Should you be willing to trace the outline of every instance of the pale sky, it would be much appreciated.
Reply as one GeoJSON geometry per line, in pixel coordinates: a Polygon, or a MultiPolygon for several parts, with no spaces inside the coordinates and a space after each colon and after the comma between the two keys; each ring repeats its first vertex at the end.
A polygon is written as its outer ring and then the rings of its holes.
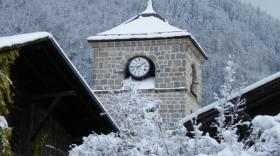
{"type": "Polygon", "coordinates": [[[265,11],[273,16],[278,18],[279,20],[280,18],[280,0],[241,0],[241,1],[250,3],[255,6],[259,6],[260,8],[261,9],[265,11]]]}

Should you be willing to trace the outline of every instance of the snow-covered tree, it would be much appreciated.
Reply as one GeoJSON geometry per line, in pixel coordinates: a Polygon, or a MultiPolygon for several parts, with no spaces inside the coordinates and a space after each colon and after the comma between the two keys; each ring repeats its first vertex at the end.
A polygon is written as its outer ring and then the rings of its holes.
{"type": "Polygon", "coordinates": [[[143,97],[139,96],[132,82],[127,80],[124,84],[124,88],[128,90],[124,93],[119,93],[118,95],[112,94],[112,96],[108,97],[108,101],[104,103],[106,103],[108,110],[115,120],[120,128],[120,133],[114,134],[105,135],[101,135],[93,134],[88,137],[84,139],[84,144],[73,149],[70,154],[71,156],[82,155],[150,155],[163,155],[164,153],[168,153],[164,138],[166,137],[164,130],[163,124],[159,114],[159,102],[149,100],[143,97]]]}
{"type": "Polygon", "coordinates": [[[233,86],[237,84],[236,79],[236,65],[231,60],[231,56],[229,56],[229,60],[226,65],[225,70],[226,73],[225,76],[224,84],[220,86],[219,94],[215,93],[214,95],[217,100],[218,100],[219,104],[217,108],[219,112],[219,116],[215,119],[215,123],[213,123],[213,126],[217,128],[217,134],[218,138],[221,142],[222,143],[228,143],[231,147],[233,144],[233,142],[236,143],[238,142],[238,137],[237,135],[238,127],[241,126],[248,124],[242,120],[242,116],[241,115],[244,110],[245,104],[245,99],[241,99],[241,94],[240,96],[239,91],[241,87],[233,86]],[[232,102],[232,98],[235,98],[234,102],[232,102]]]}
{"type": "Polygon", "coordinates": [[[221,96],[219,108],[220,113],[213,124],[217,129],[218,141],[207,134],[203,135],[203,133],[200,129],[201,124],[194,122],[193,124],[194,130],[192,131],[194,138],[186,137],[186,129],[183,127],[173,130],[166,130],[159,114],[159,101],[155,101],[142,97],[137,91],[131,81],[127,81],[124,85],[127,90],[126,92],[114,94],[108,97],[107,105],[108,111],[116,121],[120,128],[120,132],[104,135],[92,134],[84,138],[83,144],[78,146],[74,146],[70,152],[70,156],[111,156],[126,155],[145,156],[143,155],[164,156],[172,155],[177,156],[187,155],[210,156],[258,156],[279,155],[280,149],[280,114],[274,117],[266,116],[258,116],[251,122],[247,121],[243,121],[239,115],[244,109],[245,100],[239,99],[235,102],[230,102],[231,97],[238,93],[233,87],[235,80],[234,75],[235,75],[233,62],[229,61],[226,68],[226,77],[225,84],[221,86],[221,96]],[[240,140],[237,131],[238,127],[244,125],[251,126],[252,135],[244,140],[240,140]],[[244,143],[250,139],[253,143],[249,146],[244,143]]]}
{"type": "Polygon", "coordinates": [[[3,155],[8,156],[12,155],[10,146],[8,138],[9,140],[11,136],[11,129],[12,128],[8,127],[8,124],[5,118],[5,117],[0,115],[0,155],[3,155]]]}
{"type": "MultiPolygon", "coordinates": [[[[254,9],[252,6],[244,4],[236,0],[155,0],[155,7],[158,13],[167,19],[174,25],[187,30],[193,34],[207,53],[209,58],[204,67],[204,100],[208,104],[214,101],[212,93],[217,91],[219,86],[223,83],[224,72],[222,72],[228,55],[230,53],[237,64],[237,75],[244,75],[250,84],[268,75],[280,70],[280,66],[279,62],[280,58],[280,24],[279,20],[273,18],[258,9],[254,9]]],[[[72,0],[0,0],[0,36],[37,31],[47,31],[52,33],[58,40],[76,66],[83,74],[91,85],[92,69],[92,50],[86,41],[86,37],[90,36],[109,29],[119,24],[143,11],[146,6],[146,0],[72,0]]],[[[242,82],[238,76],[237,82],[242,82]]]]}
{"type": "Polygon", "coordinates": [[[219,151],[219,143],[214,139],[206,135],[202,135],[198,124],[193,132],[195,135],[194,139],[186,137],[186,132],[185,128],[181,127],[175,130],[167,130],[164,125],[160,116],[159,109],[159,101],[155,101],[141,96],[135,89],[134,84],[130,81],[125,81],[124,88],[128,90],[123,93],[113,94],[109,97],[106,106],[120,128],[120,133],[113,133],[105,135],[92,134],[84,138],[83,144],[79,146],[75,146],[70,152],[70,156],[96,156],[103,155],[107,156],[116,155],[126,155],[128,156],[133,155],[137,156],[144,155],[156,155],[160,156],[177,155],[196,155],[200,153],[213,154],[219,151]]]}
{"type": "Polygon", "coordinates": [[[0,56],[0,155],[7,156],[11,156],[12,154],[11,148],[9,142],[10,137],[11,139],[11,128],[9,127],[5,117],[7,117],[9,113],[9,109],[8,105],[12,104],[13,102],[13,96],[12,87],[13,83],[10,79],[10,68],[16,59],[18,55],[18,50],[12,50],[10,51],[5,53],[1,53],[0,56]]]}

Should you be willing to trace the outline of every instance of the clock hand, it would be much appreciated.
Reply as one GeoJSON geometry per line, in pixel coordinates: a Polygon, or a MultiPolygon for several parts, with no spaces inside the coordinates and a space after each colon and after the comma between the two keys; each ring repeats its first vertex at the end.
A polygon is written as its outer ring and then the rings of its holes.
{"type": "Polygon", "coordinates": [[[138,68],[144,65],[146,62],[143,63],[137,66],[137,68],[138,68]]]}

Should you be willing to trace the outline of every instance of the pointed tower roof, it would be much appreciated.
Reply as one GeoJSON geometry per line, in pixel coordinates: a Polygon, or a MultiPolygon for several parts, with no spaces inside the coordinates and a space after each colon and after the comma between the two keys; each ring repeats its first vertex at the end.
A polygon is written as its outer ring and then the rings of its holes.
{"type": "Polygon", "coordinates": [[[163,18],[159,15],[157,13],[154,9],[153,6],[153,1],[149,0],[147,8],[141,13],[140,14],[113,28],[107,31],[97,34],[94,36],[88,37],[89,42],[90,41],[103,40],[117,40],[122,39],[120,40],[126,39],[159,38],[173,37],[180,36],[186,36],[191,34],[186,31],[181,29],[173,26],[168,23],[168,21],[163,18]]]}
{"type": "Polygon", "coordinates": [[[149,0],[148,3],[147,7],[143,12],[136,16],[117,26],[111,29],[104,32],[99,33],[93,36],[88,37],[87,40],[90,42],[112,41],[121,40],[145,39],[169,38],[180,37],[189,37],[203,54],[206,58],[207,58],[206,54],[189,32],[185,30],[176,27],[169,24],[167,20],[161,17],[154,9],[152,0],[149,0]]]}

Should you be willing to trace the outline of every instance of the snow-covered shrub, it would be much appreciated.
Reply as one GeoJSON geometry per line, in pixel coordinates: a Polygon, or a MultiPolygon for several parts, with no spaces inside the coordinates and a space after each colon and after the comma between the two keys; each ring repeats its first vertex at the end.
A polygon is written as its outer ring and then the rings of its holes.
{"type": "Polygon", "coordinates": [[[110,114],[116,121],[120,129],[120,133],[113,133],[106,135],[102,135],[92,134],[84,138],[83,144],[79,146],[75,146],[70,152],[70,156],[145,156],[196,156],[261,156],[280,155],[280,114],[274,117],[266,116],[258,116],[251,122],[242,120],[240,114],[244,109],[245,101],[239,98],[234,102],[230,102],[232,95],[239,97],[237,92],[232,85],[234,82],[234,64],[229,60],[226,70],[227,74],[225,84],[221,86],[220,95],[220,104],[218,108],[220,113],[213,125],[217,129],[218,141],[207,134],[203,135],[203,133],[200,129],[201,124],[193,122],[194,129],[191,133],[195,136],[192,138],[186,136],[186,129],[183,127],[173,130],[166,130],[159,113],[159,102],[140,96],[131,81],[127,81],[124,85],[128,92],[123,93],[113,94],[107,98],[106,106],[110,114]],[[253,144],[249,146],[245,144],[245,140],[240,140],[237,131],[238,127],[243,125],[251,126],[252,132],[250,137],[245,139],[250,139],[253,144]]]}
{"type": "Polygon", "coordinates": [[[166,130],[159,113],[159,101],[150,100],[139,95],[135,89],[134,84],[130,81],[128,81],[123,84],[128,91],[124,93],[113,94],[107,98],[108,101],[106,102],[107,108],[116,121],[120,129],[120,132],[115,134],[113,133],[106,135],[102,135],[92,134],[84,138],[83,144],[79,146],[75,146],[70,152],[70,156],[88,156],[103,155],[107,156],[116,155],[128,155],[126,156],[135,155],[158,155],[162,156],[173,155],[195,155],[204,151],[207,154],[213,154],[218,151],[218,142],[214,139],[208,136],[203,136],[197,125],[197,127],[194,132],[196,136],[195,138],[190,138],[186,137],[186,130],[182,128],[172,131],[166,130]]]}
{"type": "Polygon", "coordinates": [[[5,118],[5,117],[0,115],[0,151],[1,149],[0,154],[1,156],[2,154],[6,156],[7,156],[11,155],[11,151],[9,143],[9,140],[8,140],[11,136],[11,130],[8,126],[8,124],[5,118]]]}
{"type": "Polygon", "coordinates": [[[13,97],[14,95],[12,91],[12,87],[13,83],[10,79],[10,68],[18,56],[19,51],[17,50],[10,50],[10,51],[3,53],[0,54],[0,155],[7,156],[11,156],[12,154],[11,148],[9,142],[10,137],[11,139],[11,128],[8,127],[8,124],[5,118],[9,113],[8,105],[13,103],[13,97]]]}
{"type": "Polygon", "coordinates": [[[260,136],[254,141],[256,141],[254,146],[252,146],[250,150],[252,150],[258,153],[260,154],[258,155],[262,155],[279,156],[280,154],[280,114],[278,114],[278,115],[274,117],[270,116],[258,116],[253,119],[252,123],[254,127],[252,136],[253,135],[260,136]]]}
{"type": "Polygon", "coordinates": [[[84,144],[80,146],[75,147],[72,151],[70,155],[79,155],[83,156],[94,155],[114,155],[116,152],[117,154],[119,150],[122,150],[118,148],[123,144],[123,140],[115,134],[111,133],[112,134],[104,135],[90,134],[89,136],[84,138],[84,144]]]}
{"type": "MultiPolygon", "coordinates": [[[[199,130],[200,124],[194,125],[194,138],[190,138],[186,136],[186,132],[184,128],[177,129],[172,131],[165,130],[158,111],[159,109],[158,102],[151,101],[138,95],[134,89],[127,92],[112,96],[115,104],[113,107],[112,113],[120,127],[120,132],[103,135],[92,134],[84,138],[83,144],[79,146],[75,146],[70,152],[70,156],[118,156],[116,155],[125,156],[139,156],[143,155],[164,156],[171,155],[177,156],[182,155],[191,156],[195,155],[202,156],[232,156],[259,156],[279,155],[280,149],[280,115],[275,117],[263,116],[257,116],[252,122],[252,135],[258,136],[254,139],[255,144],[248,148],[243,142],[238,140],[238,136],[236,133],[236,124],[224,126],[227,124],[222,123],[218,126],[221,142],[219,142],[212,138],[207,134],[205,135],[199,130]]],[[[248,122],[244,123],[240,121],[238,124],[248,124],[248,122]]],[[[221,113],[219,117],[224,118],[224,117],[221,113]]],[[[216,119],[221,121],[221,119],[216,119]]]]}
{"type": "Polygon", "coordinates": [[[143,97],[139,96],[133,85],[132,81],[127,81],[124,83],[124,87],[127,91],[123,93],[112,94],[105,103],[107,106],[108,111],[109,111],[116,121],[120,129],[120,133],[116,134],[103,135],[99,135],[93,134],[88,137],[84,138],[84,143],[80,146],[74,148],[70,153],[71,156],[82,155],[162,155],[167,152],[167,149],[164,138],[167,136],[163,131],[164,127],[159,112],[159,102],[149,100],[143,97]]]}

